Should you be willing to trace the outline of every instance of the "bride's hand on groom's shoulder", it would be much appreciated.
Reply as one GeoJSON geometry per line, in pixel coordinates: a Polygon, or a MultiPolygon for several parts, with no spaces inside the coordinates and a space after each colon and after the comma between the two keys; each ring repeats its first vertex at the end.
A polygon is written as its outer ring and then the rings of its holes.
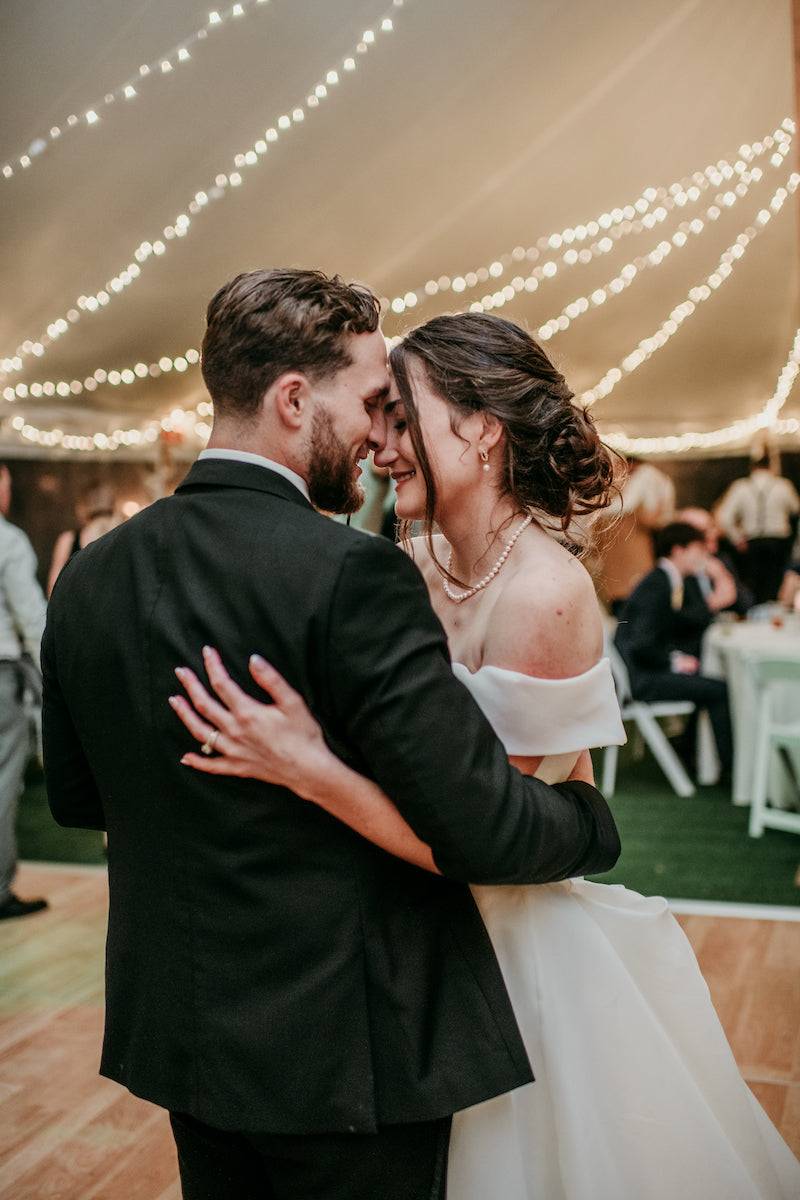
{"type": "Polygon", "coordinates": [[[169,698],[171,706],[191,734],[201,745],[201,752],[189,752],[182,757],[181,763],[204,773],[254,778],[288,788],[300,795],[313,800],[330,755],[319,726],[302,698],[271,665],[258,655],[252,655],[249,665],[252,677],[271,698],[271,703],[258,701],[249,696],[231,679],[218,653],[209,646],[202,651],[213,696],[190,668],[180,667],[175,672],[189,698],[175,694],[169,698]]]}

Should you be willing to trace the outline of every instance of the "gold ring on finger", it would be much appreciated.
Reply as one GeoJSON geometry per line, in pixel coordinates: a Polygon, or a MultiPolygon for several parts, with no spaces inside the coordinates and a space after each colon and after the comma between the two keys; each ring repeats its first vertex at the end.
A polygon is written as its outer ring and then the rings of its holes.
{"type": "Polygon", "coordinates": [[[220,731],[217,729],[213,729],[203,744],[201,745],[200,750],[204,755],[209,756],[213,753],[220,731]]]}

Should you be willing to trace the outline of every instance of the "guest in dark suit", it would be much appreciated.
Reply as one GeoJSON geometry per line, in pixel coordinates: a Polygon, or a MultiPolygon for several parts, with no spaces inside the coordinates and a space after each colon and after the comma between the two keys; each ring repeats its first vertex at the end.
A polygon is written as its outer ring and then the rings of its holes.
{"type": "Polygon", "coordinates": [[[620,852],[614,823],[599,793],[580,780],[551,788],[510,768],[503,747],[450,669],[446,641],[416,567],[388,541],[333,522],[314,509],[350,512],[361,502],[358,461],[385,436],[382,405],[389,381],[377,301],[370,292],[311,271],[251,271],[221,288],[209,306],[202,370],[216,409],[212,439],[175,495],[154,504],[70,560],[54,589],[43,647],[46,775],[51,808],[60,823],[108,830],[110,897],[103,1073],[171,1112],[186,1200],[323,1197],[399,1199],[442,1197],[450,1114],[531,1080],[531,1071],[492,950],[466,882],[539,882],[607,870],[620,852]],[[201,646],[219,646],[242,687],[257,691],[247,672],[247,656],[257,647],[303,695],[341,759],[378,782],[432,851],[443,878],[388,855],[319,808],[276,786],[188,771],[178,761],[193,741],[167,705],[177,663],[202,671],[201,646]]]}
{"type": "Polygon", "coordinates": [[[615,636],[615,642],[628,668],[634,698],[648,701],[673,699],[694,701],[697,707],[708,711],[724,779],[731,774],[733,747],[727,687],[724,681],[702,675],[700,667],[700,647],[703,633],[714,618],[703,597],[696,575],[705,565],[708,553],[703,536],[694,525],[674,521],[656,534],[657,565],[639,584],[623,606],[615,636]]]}
{"type": "Polygon", "coordinates": [[[721,612],[732,613],[737,616],[745,616],[755,602],[753,594],[742,582],[731,553],[720,545],[720,528],[711,512],[693,506],[676,513],[676,520],[693,525],[702,533],[708,553],[706,560],[696,575],[704,599],[712,615],[721,612]]]}

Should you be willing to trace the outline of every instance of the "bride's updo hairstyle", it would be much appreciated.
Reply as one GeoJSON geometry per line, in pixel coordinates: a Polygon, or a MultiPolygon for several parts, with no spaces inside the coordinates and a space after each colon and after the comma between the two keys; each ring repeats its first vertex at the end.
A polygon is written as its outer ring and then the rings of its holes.
{"type": "Polygon", "coordinates": [[[598,512],[609,504],[614,490],[614,467],[617,456],[600,441],[591,416],[573,401],[573,393],[539,344],[524,329],[491,314],[465,313],[437,316],[408,333],[390,352],[390,363],[405,409],[405,417],[427,490],[425,525],[430,534],[436,507],[436,485],[428,454],[422,440],[410,376],[421,368],[432,390],[451,406],[451,427],[457,435],[462,419],[480,410],[492,414],[504,429],[502,491],[543,522],[567,535],[574,518],[598,512]]]}

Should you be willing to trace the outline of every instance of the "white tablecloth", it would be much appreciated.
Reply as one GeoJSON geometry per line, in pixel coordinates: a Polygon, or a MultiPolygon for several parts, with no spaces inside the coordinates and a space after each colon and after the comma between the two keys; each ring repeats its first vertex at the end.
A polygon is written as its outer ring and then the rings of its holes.
{"type": "MultiPolygon", "coordinates": [[[[728,684],[734,742],[734,762],[732,800],[734,804],[745,805],[751,803],[753,782],[753,765],[757,701],[755,684],[747,665],[747,658],[760,655],[800,660],[800,618],[795,614],[788,614],[780,628],[766,622],[717,623],[709,628],[704,641],[703,672],[724,678],[728,684]]],[[[797,689],[787,690],[779,698],[780,714],[783,719],[793,715],[800,719],[800,701],[797,697],[797,689]]],[[[787,802],[781,771],[772,771],[769,794],[773,805],[785,807],[787,802]]],[[[708,745],[701,751],[700,775],[708,777],[708,745]]]]}

